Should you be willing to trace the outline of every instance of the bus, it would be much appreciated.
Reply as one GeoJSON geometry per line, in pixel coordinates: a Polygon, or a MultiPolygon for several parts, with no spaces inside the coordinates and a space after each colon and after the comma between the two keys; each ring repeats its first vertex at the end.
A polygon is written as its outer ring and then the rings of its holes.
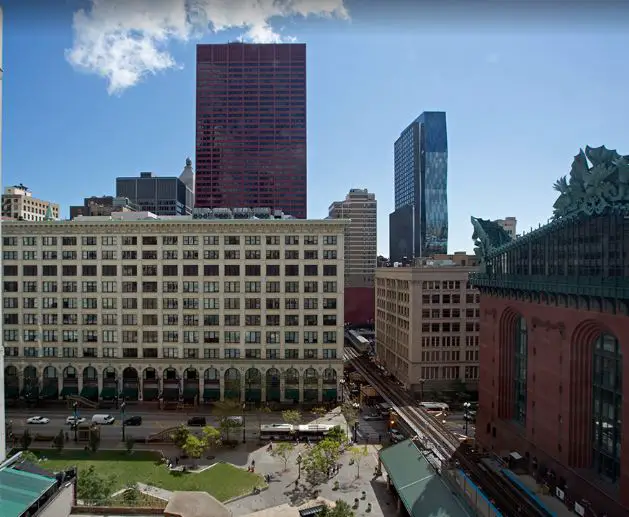
{"type": "Polygon", "coordinates": [[[260,426],[260,439],[263,440],[286,441],[290,441],[295,439],[294,425],[282,423],[280,424],[265,424],[260,426]]]}
{"type": "Polygon", "coordinates": [[[307,425],[301,425],[297,426],[297,433],[299,440],[306,441],[317,441],[323,439],[327,433],[335,426],[324,424],[309,424],[307,425]]]}
{"type": "Polygon", "coordinates": [[[421,402],[419,405],[429,413],[449,412],[449,408],[448,404],[440,402],[421,402]]]}

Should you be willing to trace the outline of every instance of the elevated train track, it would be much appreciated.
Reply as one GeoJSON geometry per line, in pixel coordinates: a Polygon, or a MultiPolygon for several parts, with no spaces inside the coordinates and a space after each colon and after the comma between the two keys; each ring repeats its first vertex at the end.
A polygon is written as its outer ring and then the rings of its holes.
{"type": "Polygon", "coordinates": [[[533,501],[499,472],[491,469],[481,462],[484,456],[475,452],[471,446],[462,442],[452,433],[443,427],[439,421],[417,405],[411,395],[397,388],[395,384],[388,382],[368,359],[351,348],[345,348],[344,357],[376,390],[387,402],[393,406],[396,413],[417,436],[423,447],[430,452],[444,464],[458,464],[481,489],[484,493],[506,517],[552,517],[550,513],[533,501]]]}

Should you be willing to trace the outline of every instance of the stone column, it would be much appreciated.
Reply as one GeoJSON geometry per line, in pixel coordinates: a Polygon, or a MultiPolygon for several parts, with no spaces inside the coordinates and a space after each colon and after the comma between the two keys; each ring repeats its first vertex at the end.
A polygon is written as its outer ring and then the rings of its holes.
{"type": "Polygon", "coordinates": [[[246,400],[246,391],[245,374],[241,372],[240,383],[240,402],[245,402],[246,400]]]}
{"type": "Polygon", "coordinates": [[[83,388],[83,371],[78,369],[77,370],[78,394],[79,396],[83,388]]]}
{"type": "Polygon", "coordinates": [[[103,383],[104,377],[102,372],[100,372],[99,374],[98,372],[97,382],[97,386],[98,392],[97,396],[100,400],[100,395],[102,391],[103,387],[103,383]]]}
{"type": "Polygon", "coordinates": [[[197,401],[199,406],[202,405],[203,401],[204,401],[203,397],[204,393],[204,380],[202,375],[200,373],[198,381],[199,384],[198,387],[199,390],[198,401],[197,401]]]}
{"type": "Polygon", "coordinates": [[[284,373],[280,373],[280,403],[284,403],[285,401],[285,378],[284,373]]]}
{"type": "Polygon", "coordinates": [[[322,404],[323,398],[323,377],[320,375],[318,378],[318,388],[317,401],[322,404]]]}
{"type": "Polygon", "coordinates": [[[262,404],[266,403],[267,399],[266,400],[267,395],[266,390],[267,387],[266,382],[266,375],[264,374],[262,375],[261,376],[261,402],[262,404]]]}
{"type": "Polygon", "coordinates": [[[220,399],[221,403],[225,401],[225,382],[224,375],[220,375],[219,378],[220,399]]]}
{"type": "Polygon", "coordinates": [[[303,405],[304,399],[304,385],[303,372],[301,372],[299,378],[299,385],[298,383],[299,389],[299,403],[303,405]]]}

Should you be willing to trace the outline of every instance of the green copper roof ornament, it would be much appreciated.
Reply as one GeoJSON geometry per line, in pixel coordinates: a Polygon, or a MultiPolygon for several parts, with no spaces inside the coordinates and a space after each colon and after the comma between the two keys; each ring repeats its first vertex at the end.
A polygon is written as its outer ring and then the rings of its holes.
{"type": "Polygon", "coordinates": [[[586,146],[585,151],[581,150],[574,158],[569,176],[561,177],[554,185],[554,189],[559,192],[559,196],[553,206],[554,210],[553,219],[559,219],[567,216],[580,214],[591,215],[599,215],[609,210],[616,210],[629,211],[629,156],[620,156],[616,150],[610,150],[603,146],[596,148],[586,146]]]}
{"type": "Polygon", "coordinates": [[[54,221],[55,219],[53,215],[51,204],[50,203],[47,207],[44,219],[44,221],[54,221]]]}
{"type": "Polygon", "coordinates": [[[477,257],[479,257],[481,265],[485,264],[485,259],[491,251],[513,240],[509,233],[497,223],[493,221],[471,217],[471,222],[474,228],[474,232],[472,236],[475,247],[474,251],[477,257]]]}

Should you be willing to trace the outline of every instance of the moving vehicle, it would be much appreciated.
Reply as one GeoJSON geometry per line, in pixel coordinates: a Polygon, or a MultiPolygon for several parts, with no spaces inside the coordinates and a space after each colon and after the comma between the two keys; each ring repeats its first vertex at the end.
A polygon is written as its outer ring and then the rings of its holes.
{"type": "Polygon", "coordinates": [[[193,427],[203,427],[207,425],[207,422],[205,417],[199,416],[195,416],[197,417],[192,417],[188,420],[187,425],[193,427]]]}
{"type": "Polygon", "coordinates": [[[406,439],[406,437],[400,432],[396,430],[394,430],[390,432],[391,441],[394,443],[397,443],[406,439]]]}
{"type": "Polygon", "coordinates": [[[78,425],[86,422],[86,418],[81,417],[70,416],[66,418],[66,424],[71,425],[78,425]]]}
{"type": "Polygon", "coordinates": [[[382,421],[387,419],[388,417],[388,412],[387,414],[377,413],[371,413],[373,414],[369,414],[362,416],[362,419],[366,421],[382,421]]]}
{"type": "Polygon", "coordinates": [[[45,417],[39,416],[34,416],[27,419],[27,424],[39,425],[48,424],[50,421],[50,419],[45,417]]]}
{"type": "Polygon", "coordinates": [[[97,414],[93,415],[91,420],[92,424],[103,425],[111,425],[115,422],[115,418],[111,415],[107,414],[97,414]]]}
{"type": "Polygon", "coordinates": [[[260,426],[260,440],[289,441],[295,439],[294,425],[289,424],[266,424],[260,426]]]}
{"type": "Polygon", "coordinates": [[[448,404],[440,402],[422,402],[418,405],[430,413],[445,412],[443,411],[449,412],[449,408],[448,404]]]}
{"type": "Polygon", "coordinates": [[[124,425],[127,426],[140,426],[142,423],[142,417],[140,416],[132,416],[124,420],[124,425]]]}
{"type": "Polygon", "coordinates": [[[315,441],[323,439],[328,432],[334,427],[333,425],[321,424],[309,424],[307,425],[298,425],[296,433],[300,440],[306,440],[315,441]]]}

